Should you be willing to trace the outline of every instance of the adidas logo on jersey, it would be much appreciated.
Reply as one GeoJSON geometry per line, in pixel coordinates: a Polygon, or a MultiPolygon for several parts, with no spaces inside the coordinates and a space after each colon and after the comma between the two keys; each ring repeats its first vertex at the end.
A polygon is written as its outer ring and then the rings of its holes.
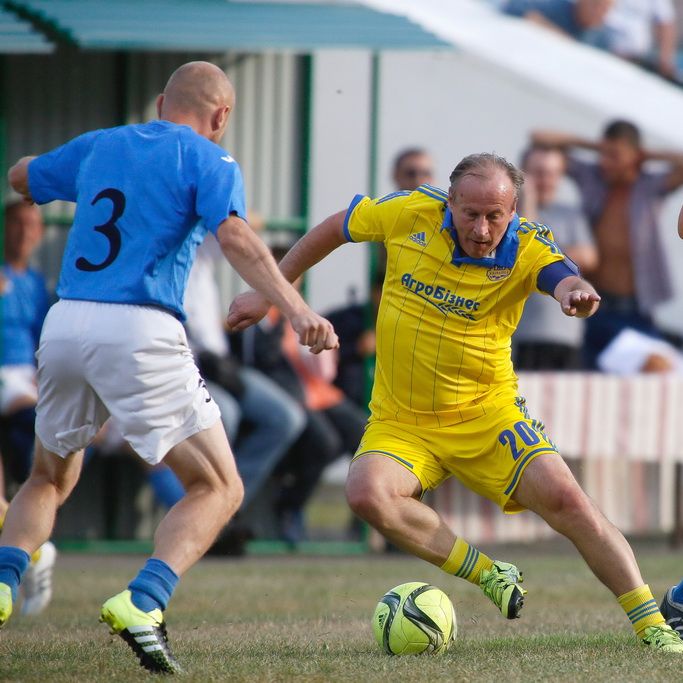
{"type": "Polygon", "coordinates": [[[426,246],[426,232],[420,232],[418,233],[414,233],[409,236],[409,239],[417,244],[422,247],[426,246]]]}

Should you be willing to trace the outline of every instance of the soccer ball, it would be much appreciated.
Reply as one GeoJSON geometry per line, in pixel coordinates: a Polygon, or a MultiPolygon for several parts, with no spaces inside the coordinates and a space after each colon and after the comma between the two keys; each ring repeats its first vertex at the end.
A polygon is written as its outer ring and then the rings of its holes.
{"type": "Polygon", "coordinates": [[[376,607],[373,618],[373,628],[376,640],[388,655],[420,654],[425,652],[436,654],[446,651],[456,636],[457,624],[454,608],[448,596],[438,588],[423,582],[410,582],[399,585],[385,594],[376,607]]]}

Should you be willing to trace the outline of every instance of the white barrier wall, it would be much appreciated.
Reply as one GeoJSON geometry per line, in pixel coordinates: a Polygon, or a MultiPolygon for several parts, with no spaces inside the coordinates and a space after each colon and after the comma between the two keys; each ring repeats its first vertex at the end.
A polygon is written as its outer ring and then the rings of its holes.
{"type": "MultiPolygon", "coordinates": [[[[683,424],[682,420],[683,378],[652,375],[643,375],[626,378],[588,373],[521,373],[519,385],[520,394],[526,397],[529,414],[545,423],[547,433],[570,464],[582,486],[612,522],[625,533],[658,533],[674,529],[674,464],[683,461],[683,424]]],[[[554,534],[542,520],[532,513],[505,515],[492,503],[470,492],[454,479],[450,479],[435,492],[432,501],[454,530],[475,542],[510,541],[527,541],[549,537],[554,534]]]]}
{"type": "MultiPolygon", "coordinates": [[[[369,192],[370,182],[371,83],[372,57],[368,51],[324,51],[316,54],[313,63],[311,150],[309,178],[309,211],[312,227],[327,216],[348,206],[355,194],[369,192]]],[[[338,250],[311,271],[308,281],[309,300],[315,309],[324,310],[347,303],[350,291],[355,290],[361,301],[367,294],[368,250],[366,245],[348,245],[338,250]]]]}

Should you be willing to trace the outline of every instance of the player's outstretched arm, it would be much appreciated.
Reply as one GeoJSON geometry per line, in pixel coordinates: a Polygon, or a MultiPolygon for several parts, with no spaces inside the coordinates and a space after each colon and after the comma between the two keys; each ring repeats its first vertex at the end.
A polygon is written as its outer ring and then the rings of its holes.
{"type": "MultiPolygon", "coordinates": [[[[244,280],[259,293],[262,301],[273,303],[288,317],[298,335],[301,344],[309,347],[313,353],[338,347],[338,340],[331,323],[311,310],[293,286],[284,278],[267,247],[243,219],[232,215],[220,225],[216,235],[222,250],[227,259],[244,280]]],[[[251,316],[257,318],[252,322],[256,322],[267,312],[267,308],[251,312],[251,316]]]]}
{"type": "Polygon", "coordinates": [[[598,309],[600,298],[593,286],[589,282],[578,276],[570,276],[561,280],[555,288],[553,295],[555,299],[559,302],[564,314],[572,317],[587,318],[594,314],[598,309]]]}
{"type": "MultiPolygon", "coordinates": [[[[280,264],[280,270],[285,279],[289,282],[293,282],[312,266],[316,264],[335,249],[346,242],[343,232],[343,225],[346,212],[342,211],[329,217],[302,237],[289,251],[282,260],[280,264]]],[[[248,292],[237,296],[230,306],[227,322],[230,329],[237,331],[245,329],[259,321],[266,313],[270,305],[267,295],[261,292],[248,292]]]]}
{"type": "Polygon", "coordinates": [[[8,181],[13,190],[22,195],[26,201],[33,202],[28,183],[28,165],[36,156],[27,156],[19,159],[10,169],[8,173],[8,181]]]}

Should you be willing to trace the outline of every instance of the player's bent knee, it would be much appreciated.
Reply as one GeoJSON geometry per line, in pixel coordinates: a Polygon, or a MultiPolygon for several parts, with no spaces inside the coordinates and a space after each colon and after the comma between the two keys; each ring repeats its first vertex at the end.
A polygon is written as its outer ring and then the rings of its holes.
{"type": "Polygon", "coordinates": [[[230,518],[240,507],[244,498],[244,486],[240,476],[235,468],[231,467],[221,472],[215,487],[218,491],[219,495],[224,502],[224,512],[226,517],[230,518]]]}
{"type": "Polygon", "coordinates": [[[383,527],[385,518],[390,512],[393,506],[391,505],[392,497],[388,491],[379,483],[372,481],[360,481],[347,482],[346,491],[347,501],[352,511],[358,516],[376,527],[383,527]]]}
{"type": "Polygon", "coordinates": [[[244,486],[240,477],[236,476],[230,481],[227,491],[229,498],[229,502],[228,517],[231,517],[240,507],[244,499],[244,486]]]}
{"type": "Polygon", "coordinates": [[[599,534],[602,529],[604,518],[593,502],[581,488],[575,483],[564,485],[556,491],[548,506],[548,520],[552,526],[562,532],[580,527],[584,532],[591,530],[599,534]]]}
{"type": "Polygon", "coordinates": [[[48,451],[37,441],[33,466],[26,483],[30,485],[41,486],[49,485],[55,489],[57,496],[57,503],[61,506],[69,496],[75,487],[80,477],[83,455],[82,451],[74,452],[64,459],[48,451]]]}

